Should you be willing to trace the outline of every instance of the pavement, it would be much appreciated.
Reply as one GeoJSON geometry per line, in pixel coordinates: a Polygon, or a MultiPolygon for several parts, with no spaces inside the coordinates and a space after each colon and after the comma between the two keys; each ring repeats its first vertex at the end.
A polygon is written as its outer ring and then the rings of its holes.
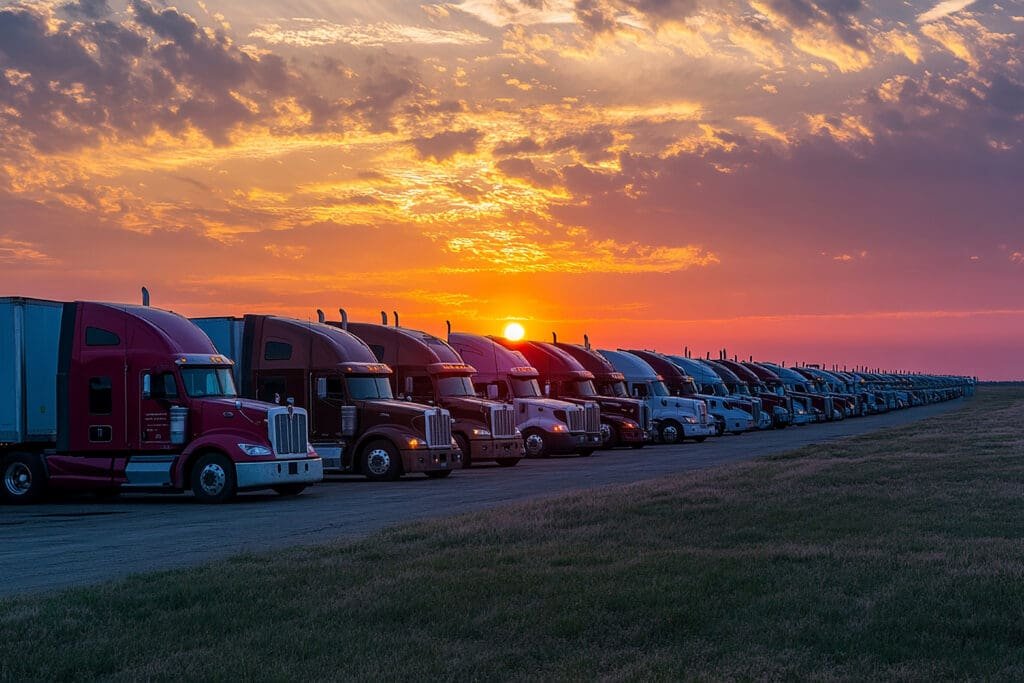
{"type": "Polygon", "coordinates": [[[513,469],[481,464],[437,480],[416,475],[391,483],[374,483],[359,477],[332,477],[295,498],[280,498],[271,493],[244,494],[235,502],[219,506],[198,504],[190,495],[135,494],[112,500],[81,496],[29,507],[0,506],[0,597],[92,584],[140,572],[186,567],[246,552],[256,552],[364,537],[385,527],[426,518],[448,516],[595,487],[636,482],[675,473],[747,460],[911,422],[957,409],[965,403],[959,400],[839,422],[710,439],[704,443],[601,451],[588,458],[567,457],[522,461],[513,469]]]}

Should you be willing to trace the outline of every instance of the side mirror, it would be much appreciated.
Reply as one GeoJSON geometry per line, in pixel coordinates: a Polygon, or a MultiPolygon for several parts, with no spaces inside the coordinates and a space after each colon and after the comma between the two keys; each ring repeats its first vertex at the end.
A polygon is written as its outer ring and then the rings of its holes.
{"type": "Polygon", "coordinates": [[[413,392],[413,378],[410,376],[406,376],[404,379],[404,392],[407,396],[411,396],[413,392]]]}
{"type": "Polygon", "coordinates": [[[549,397],[551,393],[551,387],[550,382],[545,382],[544,389],[544,396],[549,397]]]}
{"type": "Polygon", "coordinates": [[[152,378],[150,374],[147,373],[142,376],[142,395],[144,399],[150,399],[152,396],[152,378]]]}
{"type": "Polygon", "coordinates": [[[327,377],[318,377],[316,381],[316,394],[318,399],[322,400],[327,398],[327,377]]]}
{"type": "Polygon", "coordinates": [[[498,386],[495,384],[487,384],[487,398],[491,400],[497,400],[499,395],[498,386]]]}

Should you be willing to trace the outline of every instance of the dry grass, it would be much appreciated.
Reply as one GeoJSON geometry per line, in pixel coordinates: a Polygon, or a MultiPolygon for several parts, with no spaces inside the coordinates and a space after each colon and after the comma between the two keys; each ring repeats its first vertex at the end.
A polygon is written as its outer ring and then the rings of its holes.
{"type": "Polygon", "coordinates": [[[1024,678],[1024,436],[1024,388],[986,388],[964,410],[883,433],[801,450],[775,458],[563,497],[557,500],[390,529],[360,543],[328,545],[265,556],[246,556],[192,570],[168,572],[55,595],[0,603],[0,678],[5,679],[413,679],[565,679],[810,678],[841,679],[1024,678]]]}

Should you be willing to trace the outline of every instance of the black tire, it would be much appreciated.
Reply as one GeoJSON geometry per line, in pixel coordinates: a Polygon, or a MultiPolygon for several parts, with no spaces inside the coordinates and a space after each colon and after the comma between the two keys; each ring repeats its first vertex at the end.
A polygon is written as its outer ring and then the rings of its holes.
{"type": "Polygon", "coordinates": [[[283,497],[295,497],[302,493],[307,487],[305,484],[286,484],[273,487],[273,490],[279,495],[283,497]]]}
{"type": "Polygon", "coordinates": [[[716,420],[716,436],[720,437],[724,435],[725,431],[726,431],[724,422],[720,422],[716,420]]]}
{"type": "Polygon", "coordinates": [[[682,443],[684,436],[684,432],[681,424],[674,420],[667,420],[659,425],[659,436],[663,444],[672,445],[682,443]]]}
{"type": "Polygon", "coordinates": [[[636,449],[641,449],[645,447],[645,443],[632,443],[634,444],[630,444],[631,448],[636,449]]]}
{"type": "Polygon", "coordinates": [[[596,449],[582,449],[577,453],[581,457],[590,457],[594,453],[596,449]]]}
{"type": "Polygon", "coordinates": [[[469,469],[472,465],[471,448],[470,443],[466,436],[460,433],[455,433],[454,438],[458,446],[462,453],[462,467],[469,469]]]}
{"type": "Polygon", "coordinates": [[[369,479],[375,481],[393,481],[398,479],[402,473],[401,458],[396,448],[387,440],[377,440],[366,445],[361,454],[362,473],[369,479]]]}
{"type": "Polygon", "coordinates": [[[237,492],[237,480],[234,465],[226,456],[218,453],[208,453],[201,456],[192,464],[190,481],[193,493],[200,502],[207,503],[223,503],[234,498],[237,492]]]}
{"type": "Polygon", "coordinates": [[[697,443],[703,443],[709,437],[705,436],[701,436],[699,437],[695,437],[694,440],[697,443]]]}
{"type": "Polygon", "coordinates": [[[529,458],[547,458],[550,454],[545,436],[542,430],[532,428],[524,431],[523,434],[524,445],[526,449],[526,456],[529,458]]]}
{"type": "Polygon", "coordinates": [[[497,464],[502,467],[512,467],[516,465],[520,460],[519,458],[505,458],[496,460],[497,464]]]}
{"type": "Polygon", "coordinates": [[[11,504],[28,504],[36,502],[42,498],[46,489],[46,473],[39,455],[27,453],[13,453],[3,460],[0,472],[0,497],[4,501],[11,504]]]}
{"type": "Polygon", "coordinates": [[[436,470],[434,471],[429,471],[425,472],[426,476],[433,479],[441,479],[446,478],[452,474],[452,470],[436,470]]]}

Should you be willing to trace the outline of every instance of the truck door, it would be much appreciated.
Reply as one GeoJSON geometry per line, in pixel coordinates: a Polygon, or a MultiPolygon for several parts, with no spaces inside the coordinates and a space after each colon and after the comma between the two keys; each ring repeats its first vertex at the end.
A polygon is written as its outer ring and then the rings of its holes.
{"type": "Polygon", "coordinates": [[[78,362],[73,364],[69,379],[69,455],[47,459],[52,476],[80,479],[82,483],[111,480],[115,455],[123,456],[128,449],[126,385],[127,373],[123,321],[113,329],[90,325],[81,330],[78,362]]]}
{"type": "Polygon", "coordinates": [[[139,407],[136,420],[139,448],[144,451],[162,450],[171,447],[170,432],[170,408],[178,401],[179,393],[174,373],[168,370],[159,370],[147,369],[139,373],[137,392],[139,399],[139,407]]]}

